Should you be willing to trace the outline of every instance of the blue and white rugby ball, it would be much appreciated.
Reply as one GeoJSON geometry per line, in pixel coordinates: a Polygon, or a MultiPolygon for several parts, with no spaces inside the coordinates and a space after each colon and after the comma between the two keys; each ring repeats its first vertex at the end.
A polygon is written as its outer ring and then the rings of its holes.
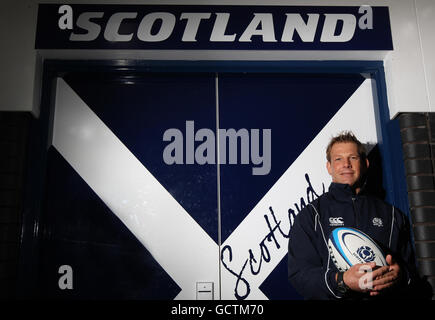
{"type": "Polygon", "coordinates": [[[354,228],[340,227],[334,229],[331,233],[328,240],[328,245],[331,257],[338,270],[343,272],[347,270],[352,266],[356,264],[375,262],[377,266],[385,266],[387,265],[383,251],[379,247],[368,235],[354,228]]]}

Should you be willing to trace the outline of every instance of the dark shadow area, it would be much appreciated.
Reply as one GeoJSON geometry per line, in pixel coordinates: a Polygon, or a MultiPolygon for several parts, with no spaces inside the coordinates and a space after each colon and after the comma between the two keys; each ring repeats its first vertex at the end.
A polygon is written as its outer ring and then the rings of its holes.
{"type": "Polygon", "coordinates": [[[386,195],[386,192],[383,186],[383,178],[382,159],[380,151],[378,145],[366,144],[366,149],[368,153],[367,158],[369,161],[369,167],[366,173],[364,191],[364,193],[384,200],[386,195]]]}
{"type": "MultiPolygon", "coordinates": [[[[364,193],[380,199],[385,200],[386,192],[383,186],[383,178],[382,157],[378,145],[366,144],[365,146],[368,153],[367,158],[369,161],[369,167],[365,175],[364,193]]],[[[421,299],[425,299],[430,300],[432,296],[433,292],[432,288],[426,276],[418,276],[414,282],[405,290],[405,289],[398,290],[397,293],[392,294],[385,297],[382,296],[378,299],[408,299],[412,300],[421,299]]],[[[379,244],[384,252],[389,253],[389,249],[379,244]]],[[[407,272],[419,273],[417,270],[408,270],[407,272]]]]}

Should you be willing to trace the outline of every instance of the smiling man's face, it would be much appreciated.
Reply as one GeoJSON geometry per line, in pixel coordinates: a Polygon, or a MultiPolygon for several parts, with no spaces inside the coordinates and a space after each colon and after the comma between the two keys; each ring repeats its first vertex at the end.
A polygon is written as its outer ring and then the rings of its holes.
{"type": "Polygon", "coordinates": [[[356,144],[352,142],[337,142],[332,147],[330,153],[330,161],[327,162],[327,169],[332,178],[333,182],[344,184],[348,184],[352,186],[360,179],[361,175],[369,165],[367,158],[363,164],[358,153],[358,148],[356,144]]]}

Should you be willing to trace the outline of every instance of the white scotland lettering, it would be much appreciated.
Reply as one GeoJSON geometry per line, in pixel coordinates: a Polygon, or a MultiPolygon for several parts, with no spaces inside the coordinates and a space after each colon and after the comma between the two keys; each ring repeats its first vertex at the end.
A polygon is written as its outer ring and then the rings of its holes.
{"type": "Polygon", "coordinates": [[[325,14],[325,21],[320,40],[320,42],[347,42],[351,40],[354,34],[356,25],[356,19],[354,15],[350,14],[325,14]],[[340,34],[336,35],[334,33],[337,27],[338,21],[342,21],[343,25],[342,29],[340,34]]]}
{"type": "Polygon", "coordinates": [[[119,12],[121,13],[116,13],[111,16],[108,22],[104,32],[104,38],[108,41],[123,41],[127,42],[131,40],[133,36],[133,34],[122,34],[122,35],[118,33],[118,28],[122,21],[126,19],[132,19],[136,18],[137,14],[138,13],[132,12],[119,12]]]}
{"type": "Polygon", "coordinates": [[[229,19],[230,19],[230,14],[228,13],[215,13],[216,17],[212,32],[210,37],[210,41],[213,42],[234,42],[236,37],[236,34],[228,35],[225,34],[229,19]]]}
{"type": "Polygon", "coordinates": [[[173,14],[165,12],[157,12],[148,14],[142,19],[138,29],[137,35],[140,40],[146,42],[160,42],[165,40],[169,38],[172,33],[176,23],[176,18],[173,14]],[[161,24],[159,30],[156,34],[152,34],[151,30],[157,21],[161,21],[161,24]]]}
{"type": "Polygon", "coordinates": [[[272,14],[266,14],[254,13],[254,17],[243,33],[240,37],[238,41],[243,42],[251,42],[252,36],[257,35],[261,36],[264,42],[276,42],[274,31],[273,16],[272,14]]]}
{"type": "Polygon", "coordinates": [[[180,20],[182,20],[186,19],[187,21],[185,29],[185,31],[183,34],[182,41],[185,42],[196,42],[196,36],[202,19],[209,19],[211,15],[211,13],[183,13],[180,18],[180,20]]]}
{"type": "Polygon", "coordinates": [[[287,17],[282,36],[281,41],[284,42],[294,42],[293,37],[296,30],[303,42],[313,42],[316,32],[317,25],[319,20],[319,14],[308,14],[308,20],[306,25],[300,14],[286,14],[287,17]]]}
{"type": "MultiPolygon", "coordinates": [[[[104,12],[86,12],[79,15],[77,22],[77,26],[82,29],[87,31],[87,33],[79,34],[71,33],[69,40],[72,41],[92,41],[96,39],[99,35],[101,30],[101,26],[96,23],[91,21],[91,19],[95,20],[104,16],[104,12]]],[[[111,28],[113,27],[109,27],[109,29],[111,28]]]]}
{"type": "Polygon", "coordinates": [[[318,13],[282,13],[286,18],[283,26],[275,25],[276,17],[271,13],[253,13],[250,22],[246,25],[241,33],[226,34],[228,25],[232,22],[230,13],[201,12],[183,12],[178,16],[169,12],[154,12],[143,14],[136,12],[115,12],[108,18],[107,23],[102,22],[106,12],[82,12],[77,16],[76,26],[73,26],[73,14],[72,7],[68,5],[61,5],[58,11],[60,15],[58,22],[59,30],[74,30],[70,35],[69,40],[75,42],[81,41],[86,42],[96,40],[104,28],[104,40],[111,42],[130,42],[136,34],[137,39],[144,42],[162,42],[168,39],[173,35],[176,28],[184,28],[181,38],[181,42],[198,42],[197,37],[200,30],[205,21],[210,21],[214,24],[208,37],[209,42],[252,42],[253,37],[260,37],[262,42],[294,42],[294,34],[297,33],[302,42],[314,42],[317,31],[321,30],[320,42],[328,43],[347,42],[352,40],[357,27],[363,30],[373,30],[373,14],[371,6],[363,6],[359,8],[358,15],[346,13],[323,13],[323,20],[318,13]],[[137,25],[135,33],[124,34],[120,32],[123,24],[137,25]],[[280,41],[277,38],[275,32],[282,30],[280,41]],[[77,34],[77,28],[82,29],[77,34]],[[341,25],[341,30],[337,25],[341,25]],[[338,28],[340,32],[336,34],[338,28]],[[158,30],[154,30],[157,26],[158,30]]]}

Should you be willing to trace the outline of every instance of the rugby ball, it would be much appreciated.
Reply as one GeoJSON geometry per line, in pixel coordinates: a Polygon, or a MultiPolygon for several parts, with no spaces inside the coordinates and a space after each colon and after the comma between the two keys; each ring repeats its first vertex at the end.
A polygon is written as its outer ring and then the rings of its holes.
{"type": "Polygon", "coordinates": [[[356,264],[375,262],[377,266],[385,266],[387,265],[383,251],[379,247],[368,235],[354,228],[342,227],[333,229],[328,239],[328,245],[331,258],[339,271],[346,271],[352,266],[356,264]]]}

